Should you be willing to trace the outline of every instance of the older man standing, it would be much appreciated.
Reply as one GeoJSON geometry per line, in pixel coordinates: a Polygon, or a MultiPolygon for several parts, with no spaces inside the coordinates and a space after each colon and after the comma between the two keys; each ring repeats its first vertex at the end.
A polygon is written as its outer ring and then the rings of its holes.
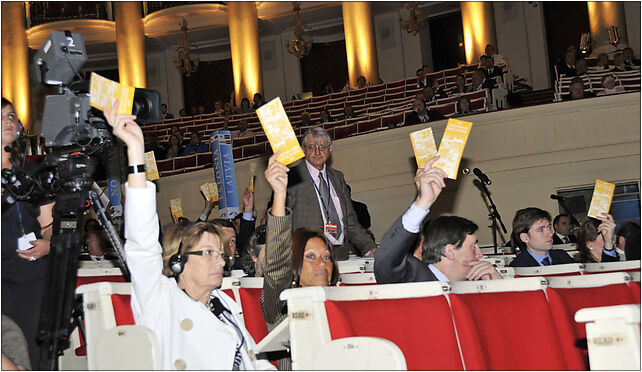
{"type": "Polygon", "coordinates": [[[347,260],[350,250],[354,247],[359,255],[373,254],[376,249],[375,243],[368,235],[359,222],[351,202],[351,197],[343,173],[325,165],[332,151],[332,141],[327,131],[319,127],[306,130],[302,142],[302,147],[306,158],[290,170],[286,206],[292,210],[292,230],[302,227],[321,230],[335,247],[335,251],[339,260],[347,260]]]}

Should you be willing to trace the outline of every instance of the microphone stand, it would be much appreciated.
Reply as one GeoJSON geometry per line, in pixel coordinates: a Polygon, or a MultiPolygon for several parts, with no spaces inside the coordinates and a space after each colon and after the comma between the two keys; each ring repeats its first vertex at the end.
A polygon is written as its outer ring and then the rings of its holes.
{"type": "Polygon", "coordinates": [[[498,226],[498,222],[501,227],[504,234],[508,234],[505,226],[488,190],[486,186],[483,182],[479,181],[479,184],[481,184],[482,190],[488,199],[490,204],[489,207],[490,212],[489,215],[492,221],[492,230],[493,238],[494,254],[498,254],[497,233],[498,226]]]}

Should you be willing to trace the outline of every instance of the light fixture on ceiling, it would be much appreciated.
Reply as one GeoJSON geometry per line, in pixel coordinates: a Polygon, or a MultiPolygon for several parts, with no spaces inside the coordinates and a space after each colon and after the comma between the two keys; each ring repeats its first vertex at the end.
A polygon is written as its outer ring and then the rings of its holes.
{"type": "Polygon", "coordinates": [[[414,2],[405,4],[409,12],[408,17],[404,20],[400,14],[398,19],[402,28],[407,32],[415,36],[423,30],[425,26],[425,23],[428,17],[422,14],[418,7],[418,3],[414,2]]]}
{"type": "Polygon", "coordinates": [[[289,53],[290,53],[299,58],[303,58],[305,56],[309,54],[312,46],[312,39],[305,40],[303,37],[304,30],[306,26],[302,21],[300,15],[300,2],[293,2],[293,10],[294,14],[293,18],[294,22],[294,31],[295,38],[286,42],[285,45],[289,53]]]}
{"type": "Polygon", "coordinates": [[[190,53],[191,49],[197,47],[197,43],[190,42],[187,36],[188,28],[188,22],[184,17],[181,23],[179,23],[183,37],[179,42],[179,46],[176,51],[176,55],[174,61],[176,67],[180,73],[188,77],[197,71],[200,59],[199,55],[194,57],[190,53]]]}
{"type": "Polygon", "coordinates": [[[592,48],[592,38],[591,33],[584,33],[581,35],[580,46],[580,50],[582,54],[587,54],[587,55],[591,54],[592,48]]]}

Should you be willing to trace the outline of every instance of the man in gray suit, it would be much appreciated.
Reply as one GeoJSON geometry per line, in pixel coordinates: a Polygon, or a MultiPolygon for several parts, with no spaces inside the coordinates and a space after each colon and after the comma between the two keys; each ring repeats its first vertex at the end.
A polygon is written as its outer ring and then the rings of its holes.
{"type": "Polygon", "coordinates": [[[321,230],[334,246],[338,260],[346,260],[351,249],[355,248],[359,255],[372,255],[376,249],[376,245],[359,223],[357,216],[351,202],[351,195],[342,172],[326,166],[332,150],[332,141],[327,131],[320,127],[315,127],[307,130],[303,135],[302,147],[306,157],[290,170],[286,206],[292,210],[292,230],[302,227],[321,230]]]}
{"type": "Polygon", "coordinates": [[[416,200],[406,212],[394,223],[381,240],[380,248],[376,251],[374,270],[378,284],[430,281],[446,281],[501,279],[501,275],[496,271],[490,262],[478,261],[482,256],[475,233],[478,227],[473,222],[459,216],[440,216],[422,227],[422,222],[444,187],[446,174],[440,169],[431,166],[439,158],[435,158],[426,163],[425,167],[418,169],[414,180],[418,192],[416,200]],[[411,251],[417,246],[417,238],[421,239],[423,262],[411,255],[411,251]]]}

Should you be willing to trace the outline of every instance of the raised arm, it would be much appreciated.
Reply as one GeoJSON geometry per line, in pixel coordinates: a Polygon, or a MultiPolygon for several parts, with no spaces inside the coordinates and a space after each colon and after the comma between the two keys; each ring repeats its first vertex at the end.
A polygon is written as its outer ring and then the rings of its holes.
{"type": "Polygon", "coordinates": [[[284,165],[276,162],[278,152],[269,159],[268,167],[265,172],[265,176],[274,193],[272,209],[268,211],[266,251],[263,265],[264,279],[264,285],[261,297],[261,304],[265,319],[270,330],[281,319],[284,303],[279,300],[280,293],[290,287],[292,279],[291,255],[292,245],[291,237],[292,231],[291,212],[286,210],[285,203],[289,169],[284,165]]]}

